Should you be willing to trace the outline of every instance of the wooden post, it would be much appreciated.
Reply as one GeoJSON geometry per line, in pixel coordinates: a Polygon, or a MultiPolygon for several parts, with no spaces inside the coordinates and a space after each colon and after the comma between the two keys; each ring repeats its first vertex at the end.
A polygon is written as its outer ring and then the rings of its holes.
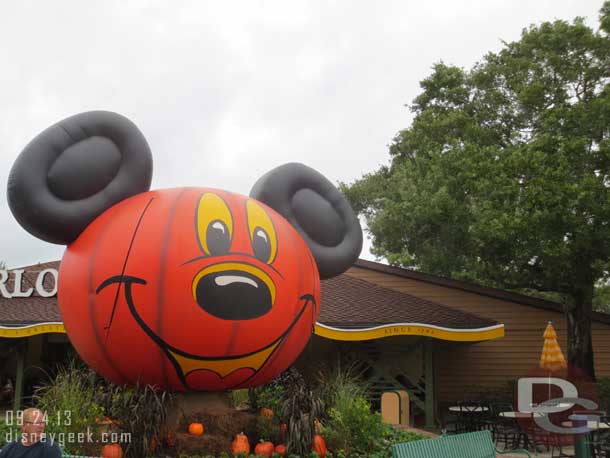
{"type": "Polygon", "coordinates": [[[434,407],[435,404],[434,399],[434,342],[428,338],[425,343],[425,375],[425,424],[426,428],[431,429],[435,428],[434,407]]]}
{"type": "Polygon", "coordinates": [[[16,376],[14,390],[14,399],[13,410],[15,416],[20,409],[21,410],[21,401],[23,390],[24,366],[27,348],[27,338],[25,339],[25,345],[21,342],[18,343],[16,347],[16,356],[17,360],[16,369],[16,376]]]}

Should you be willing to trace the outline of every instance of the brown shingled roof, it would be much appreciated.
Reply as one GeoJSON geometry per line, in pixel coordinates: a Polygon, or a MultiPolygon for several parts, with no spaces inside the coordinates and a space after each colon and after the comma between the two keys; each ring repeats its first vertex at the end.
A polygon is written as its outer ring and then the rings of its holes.
{"type": "MultiPolygon", "coordinates": [[[[50,322],[62,322],[57,303],[56,297],[51,297],[47,298],[39,296],[34,289],[33,296],[25,298],[13,298],[9,299],[0,295],[0,325],[23,325],[50,322]]],[[[48,268],[53,268],[58,269],[59,265],[59,261],[54,261],[30,266],[20,267],[26,270],[23,276],[22,290],[26,290],[31,287],[34,287],[37,273],[48,268]]],[[[51,289],[53,285],[53,277],[48,274],[45,278],[45,289],[51,289]]],[[[12,274],[6,284],[8,290],[13,292],[13,277],[12,274]]]]}
{"type": "Polygon", "coordinates": [[[323,324],[330,326],[347,329],[357,329],[368,328],[381,325],[403,323],[415,323],[439,326],[452,329],[478,329],[498,325],[496,321],[486,319],[479,316],[461,311],[404,293],[385,288],[367,281],[344,274],[337,277],[322,281],[322,288],[321,309],[318,321],[323,324]]]}
{"type": "MultiPolygon", "coordinates": [[[[330,326],[350,329],[367,327],[384,324],[403,323],[420,323],[458,329],[474,329],[495,325],[499,323],[481,317],[456,310],[439,304],[385,288],[345,274],[322,282],[322,302],[319,322],[330,326]]],[[[0,295],[0,324],[14,325],[61,321],[56,297],[46,298],[40,297],[35,292],[31,297],[7,299],[0,295]]],[[[59,260],[21,268],[25,270],[23,290],[35,284],[35,273],[48,268],[59,268],[59,260]]],[[[12,281],[6,286],[12,291],[12,281]]],[[[45,281],[45,287],[52,287],[45,281]]]]}
{"type": "Polygon", "coordinates": [[[59,269],[60,261],[47,261],[49,262],[38,263],[33,265],[11,268],[8,270],[22,269],[30,271],[34,271],[34,272],[43,270],[49,268],[59,269]]]}
{"type": "MultiPolygon", "coordinates": [[[[362,259],[358,259],[354,266],[357,267],[405,278],[469,292],[484,296],[490,297],[525,305],[545,310],[555,311],[560,313],[564,312],[562,304],[552,301],[495,288],[483,286],[477,284],[426,273],[404,268],[392,266],[362,259]]],[[[610,324],[610,315],[606,313],[594,312],[590,312],[591,319],[594,321],[610,324]]]]}
{"type": "Polygon", "coordinates": [[[39,323],[58,322],[62,321],[57,304],[56,297],[46,298],[33,295],[32,297],[26,298],[18,298],[8,299],[0,296],[0,325],[22,325],[39,323]]]}

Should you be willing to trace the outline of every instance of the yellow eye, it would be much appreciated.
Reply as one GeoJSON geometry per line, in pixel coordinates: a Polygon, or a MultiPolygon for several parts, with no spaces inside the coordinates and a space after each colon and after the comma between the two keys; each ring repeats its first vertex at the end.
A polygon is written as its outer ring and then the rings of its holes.
{"type": "Polygon", "coordinates": [[[246,205],[249,233],[252,246],[255,257],[264,262],[270,264],[274,261],[277,253],[277,236],[271,220],[265,211],[256,201],[248,200],[246,205]]]}
{"type": "Polygon", "coordinates": [[[233,233],[233,219],[230,211],[227,205],[220,197],[215,194],[209,193],[204,193],[200,199],[197,210],[197,228],[198,238],[201,248],[206,254],[214,256],[226,254],[230,249],[233,233]]]}

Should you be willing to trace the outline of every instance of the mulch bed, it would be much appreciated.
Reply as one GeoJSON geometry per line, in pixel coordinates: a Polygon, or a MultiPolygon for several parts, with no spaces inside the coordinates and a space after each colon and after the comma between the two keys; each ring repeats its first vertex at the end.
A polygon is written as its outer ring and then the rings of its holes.
{"type": "Polygon", "coordinates": [[[242,432],[252,439],[256,432],[256,415],[250,412],[244,411],[208,410],[194,413],[188,418],[183,419],[181,426],[183,432],[176,433],[176,449],[179,454],[195,454],[204,452],[217,455],[223,452],[231,453],[231,442],[236,435],[242,432]],[[199,422],[203,424],[205,428],[205,433],[200,436],[194,436],[187,433],[189,422],[199,422]]]}

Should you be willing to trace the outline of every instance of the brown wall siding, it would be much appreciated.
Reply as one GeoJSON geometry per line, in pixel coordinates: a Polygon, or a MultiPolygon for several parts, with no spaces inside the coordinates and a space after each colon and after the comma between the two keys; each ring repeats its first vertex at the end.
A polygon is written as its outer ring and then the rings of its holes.
{"type": "MultiPolygon", "coordinates": [[[[505,387],[508,382],[526,374],[532,368],[537,366],[543,343],[542,333],[548,321],[552,321],[557,331],[560,345],[565,354],[567,350],[566,339],[566,323],[563,313],[546,310],[434,284],[361,268],[354,267],[346,273],[379,285],[467,312],[476,314],[505,324],[505,338],[470,344],[458,344],[439,341],[436,354],[436,369],[437,393],[439,401],[451,401],[461,399],[474,385],[489,388],[505,387]]],[[[593,337],[596,371],[598,377],[610,377],[610,325],[597,322],[593,323],[593,337]]]]}

